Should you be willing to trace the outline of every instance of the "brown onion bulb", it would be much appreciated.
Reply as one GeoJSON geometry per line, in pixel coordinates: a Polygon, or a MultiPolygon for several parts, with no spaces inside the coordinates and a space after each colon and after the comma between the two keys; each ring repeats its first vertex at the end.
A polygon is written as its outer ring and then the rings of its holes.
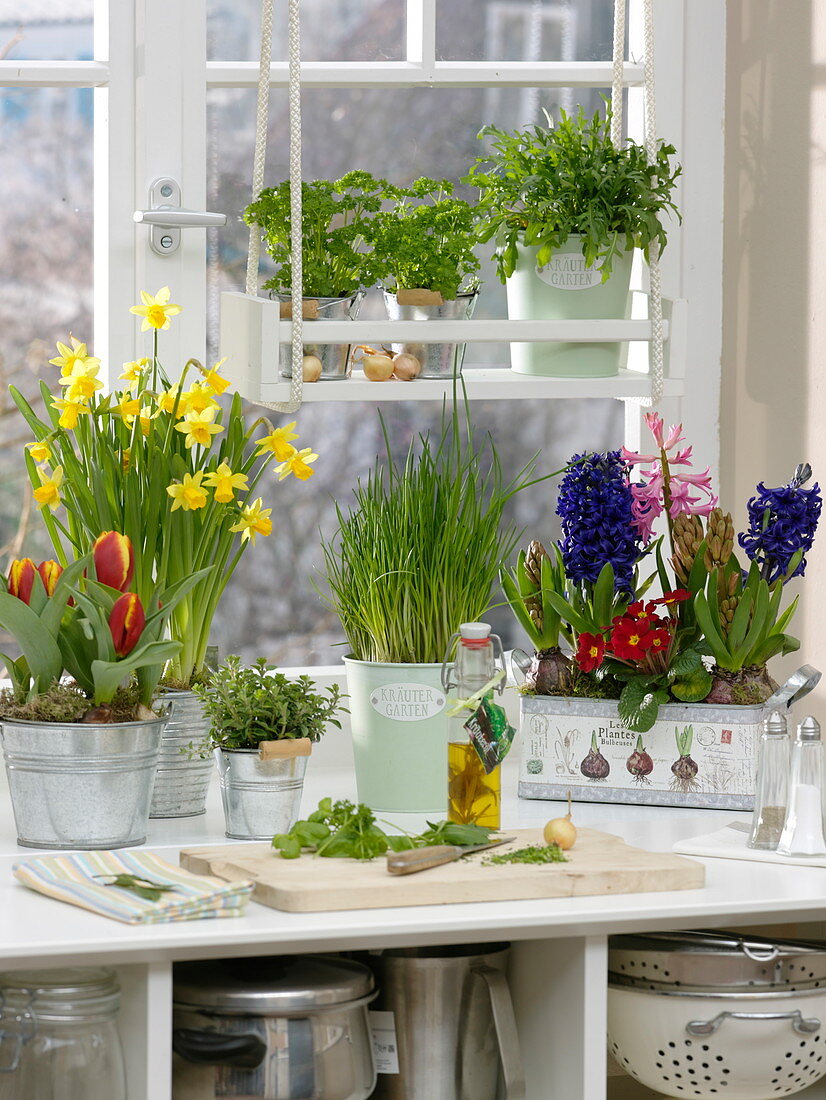
{"type": "Polygon", "coordinates": [[[302,371],[303,381],[311,383],[319,380],[322,373],[322,361],[317,355],[311,354],[303,355],[302,364],[302,371]]]}
{"type": "Polygon", "coordinates": [[[406,352],[402,352],[394,356],[392,361],[393,365],[393,373],[396,378],[403,381],[411,381],[418,377],[421,371],[421,364],[418,358],[406,352]]]}
{"type": "Polygon", "coordinates": [[[376,354],[374,355],[365,355],[361,361],[361,365],[365,375],[370,381],[386,381],[393,375],[393,361],[389,356],[376,354]]]}

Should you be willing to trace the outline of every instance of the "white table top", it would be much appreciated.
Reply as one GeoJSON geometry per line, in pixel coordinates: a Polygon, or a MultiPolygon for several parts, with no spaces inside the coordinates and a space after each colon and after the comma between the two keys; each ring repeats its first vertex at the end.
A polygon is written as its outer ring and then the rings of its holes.
{"type": "MultiPolygon", "coordinates": [[[[772,866],[729,860],[706,860],[707,880],[704,889],[640,894],[299,914],[283,913],[251,902],[246,916],[234,919],[193,921],[142,927],[129,926],[38,895],[17,883],[11,873],[12,864],[35,853],[17,846],[4,775],[0,787],[0,963],[5,966],[27,966],[70,961],[123,963],[284,951],[337,950],[385,946],[597,935],[643,929],[820,920],[826,916],[826,869],[772,866]]],[[[730,812],[584,803],[573,807],[576,824],[604,829],[648,850],[669,850],[676,840],[708,832],[733,820],[748,821],[748,815],[730,812]]],[[[179,847],[225,842],[217,781],[213,780],[205,817],[151,822],[147,846],[176,862],[179,847]]],[[[354,777],[339,749],[336,754],[320,754],[310,762],[302,811],[307,814],[322,796],[355,798],[354,777]]],[[[506,762],[503,780],[503,828],[535,826],[564,811],[559,803],[516,799],[516,759],[506,762]]],[[[421,822],[406,815],[405,827],[417,827],[421,822]]]]}

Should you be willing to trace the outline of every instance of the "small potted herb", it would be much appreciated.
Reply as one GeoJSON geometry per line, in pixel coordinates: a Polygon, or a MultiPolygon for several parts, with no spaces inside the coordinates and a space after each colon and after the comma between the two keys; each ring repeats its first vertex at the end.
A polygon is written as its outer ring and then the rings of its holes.
{"type": "MultiPolygon", "coordinates": [[[[622,147],[615,146],[610,136],[611,114],[586,116],[581,106],[575,115],[561,111],[559,121],[512,132],[486,125],[478,137],[491,139],[490,151],[475,162],[465,182],[479,186],[478,235],[482,241],[495,240],[498,275],[507,288],[509,318],[521,319],[621,318],[626,317],[633,251],[641,248],[646,259],[655,241],[661,251],[666,246],[665,214],[678,214],[672,198],[680,167],[669,164],[675,147],[659,142],[655,164],[649,164],[644,146],[630,140],[622,147]]],[[[540,342],[511,345],[512,369],[522,374],[603,377],[618,372],[620,344],[540,342]]]]}
{"type": "MultiPolygon", "coordinates": [[[[454,197],[452,181],[422,177],[406,188],[385,184],[380,196],[392,206],[373,215],[367,226],[367,238],[372,248],[377,275],[384,281],[385,304],[390,320],[468,319],[472,316],[478,297],[476,273],[481,265],[473,250],[477,240],[474,229],[474,208],[464,200],[454,197]]],[[[393,353],[413,356],[419,364],[421,377],[442,378],[455,376],[461,370],[465,344],[392,344],[393,353]]]]}
{"type": "Polygon", "coordinates": [[[298,818],[307,760],[312,744],[321,738],[328,723],[340,729],[341,695],[337,684],[319,693],[309,677],[288,678],[261,659],[250,667],[242,667],[238,656],[231,656],[214,673],[209,686],[196,687],[211,723],[211,738],[218,767],[228,837],[238,839],[270,839],[276,834],[287,832],[298,818]]]}
{"type": "MultiPolygon", "coordinates": [[[[316,180],[302,183],[302,215],[303,317],[307,320],[338,320],[357,317],[365,288],[376,282],[372,254],[364,248],[366,227],[370,216],[380,208],[382,183],[366,171],[352,171],[336,181],[316,180]]],[[[263,285],[272,297],[281,302],[281,317],[291,317],[292,266],[291,254],[290,183],[284,180],[275,187],[265,188],[245,210],[244,221],[262,228],[264,245],[276,266],[276,274],[263,285]]],[[[304,381],[347,378],[349,374],[350,345],[304,344],[304,381]]],[[[286,345],[282,350],[284,361],[283,375],[290,378],[292,371],[291,351],[286,345]]]]}

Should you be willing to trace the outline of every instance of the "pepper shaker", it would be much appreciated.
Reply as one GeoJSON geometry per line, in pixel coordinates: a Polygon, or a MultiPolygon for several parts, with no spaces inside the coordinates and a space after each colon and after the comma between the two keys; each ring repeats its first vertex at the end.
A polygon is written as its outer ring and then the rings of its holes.
{"type": "Polygon", "coordinates": [[[801,856],[826,855],[826,843],[823,826],[823,748],[820,725],[812,716],[805,718],[798,728],[791,755],[791,769],[787,811],[783,829],[777,848],[779,854],[801,856]]]}
{"type": "Polygon", "coordinates": [[[752,827],[747,846],[752,849],[771,850],[776,849],[782,833],[787,809],[791,746],[786,717],[776,709],[764,720],[758,755],[758,764],[752,827]]]}

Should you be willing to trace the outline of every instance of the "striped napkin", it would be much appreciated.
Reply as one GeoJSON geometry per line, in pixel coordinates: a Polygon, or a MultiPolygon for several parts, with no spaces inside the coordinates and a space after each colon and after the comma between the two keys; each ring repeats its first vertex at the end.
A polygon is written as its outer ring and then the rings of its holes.
{"type": "Polygon", "coordinates": [[[14,865],[13,870],[17,879],[29,887],[48,896],[130,924],[150,924],[215,917],[241,916],[255,884],[249,881],[226,882],[216,878],[193,874],[170,863],[151,851],[126,850],[120,852],[92,851],[53,856],[39,856],[14,865]],[[154,902],[126,888],[104,884],[122,873],[154,884],[173,887],[154,902]]]}

